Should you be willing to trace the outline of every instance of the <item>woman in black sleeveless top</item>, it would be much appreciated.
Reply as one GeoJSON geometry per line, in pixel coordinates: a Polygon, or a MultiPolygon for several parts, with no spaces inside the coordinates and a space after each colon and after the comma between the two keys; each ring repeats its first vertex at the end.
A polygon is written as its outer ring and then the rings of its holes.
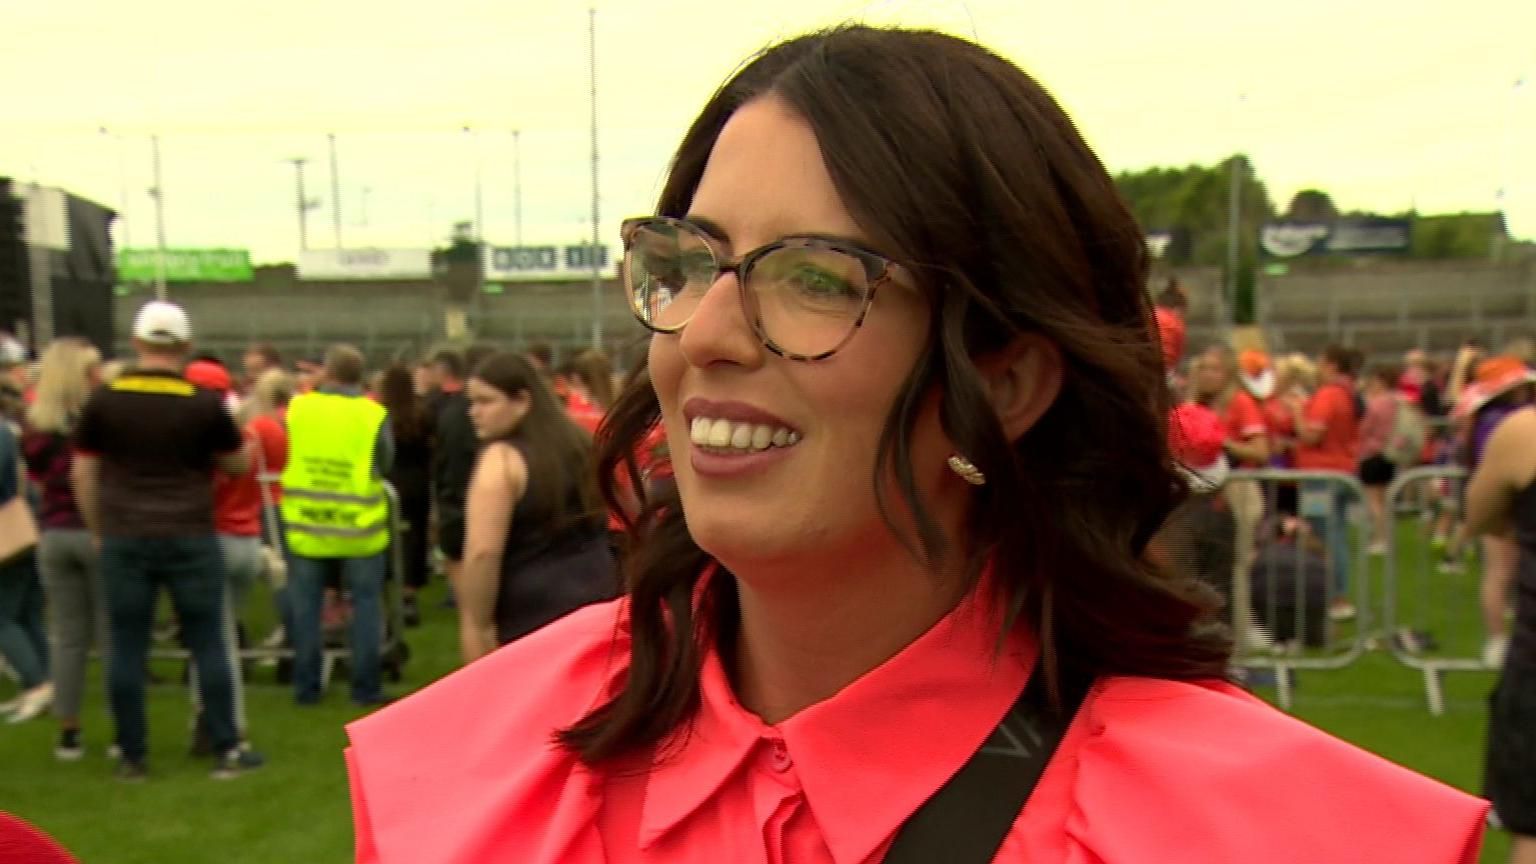
{"type": "Polygon", "coordinates": [[[1511,861],[1536,861],[1536,408],[1526,406],[1501,422],[1489,440],[1467,492],[1467,529],[1470,534],[1512,535],[1519,549],[1516,573],[1516,614],[1510,643],[1497,688],[1491,697],[1484,789],[1500,822],[1515,835],[1511,861]]]}
{"type": "Polygon", "coordinates": [[[467,385],[472,423],[483,446],[468,491],[465,559],[456,589],[460,613],[461,654],[468,663],[582,606],[616,596],[618,584],[605,530],[605,512],[596,490],[589,436],[571,421],[541,377],[524,358],[511,352],[489,356],[474,372],[467,385]]]}

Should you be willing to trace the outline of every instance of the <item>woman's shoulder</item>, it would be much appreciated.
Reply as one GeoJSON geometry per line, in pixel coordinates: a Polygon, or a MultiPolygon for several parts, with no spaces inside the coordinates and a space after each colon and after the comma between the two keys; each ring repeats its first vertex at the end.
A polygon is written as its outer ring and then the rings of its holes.
{"type": "Polygon", "coordinates": [[[1084,708],[1085,738],[1077,756],[1072,833],[1105,860],[1282,861],[1324,862],[1408,860],[1455,862],[1474,860],[1487,808],[1483,801],[1344,742],[1282,712],[1226,682],[1181,682],[1143,678],[1111,678],[1100,683],[1084,708]]]}
{"type": "Polygon", "coordinates": [[[529,750],[544,746],[554,730],[574,722],[599,702],[613,676],[628,662],[628,626],[626,602],[623,598],[581,609],[462,668],[386,708],[347,726],[354,750],[380,745],[430,748],[443,751],[470,748],[488,736],[507,743],[520,737],[529,750]],[[432,735],[419,735],[430,728],[432,735]]]}
{"type": "Polygon", "coordinates": [[[475,849],[526,829],[532,838],[561,820],[573,802],[585,799],[581,777],[589,776],[578,760],[554,741],[555,732],[579,720],[610,692],[610,682],[627,664],[629,635],[624,599],[582,609],[347,727],[351,744],[347,753],[359,847],[371,849],[379,861],[449,860],[444,850],[458,848],[475,861],[475,849]]]}

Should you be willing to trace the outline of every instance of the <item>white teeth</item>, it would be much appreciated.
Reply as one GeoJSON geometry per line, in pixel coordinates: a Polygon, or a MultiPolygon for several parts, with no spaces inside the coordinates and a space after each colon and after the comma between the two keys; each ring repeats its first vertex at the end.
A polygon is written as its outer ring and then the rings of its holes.
{"type": "Polygon", "coordinates": [[[731,423],[723,419],[718,419],[713,421],[710,428],[707,442],[710,447],[726,447],[730,445],[732,438],[731,423]]]}
{"type": "Polygon", "coordinates": [[[712,448],[751,451],[759,451],[774,447],[791,447],[801,439],[799,433],[782,427],[776,428],[763,424],[736,423],[723,419],[713,419],[705,417],[697,417],[690,423],[689,438],[693,444],[712,448]]]}

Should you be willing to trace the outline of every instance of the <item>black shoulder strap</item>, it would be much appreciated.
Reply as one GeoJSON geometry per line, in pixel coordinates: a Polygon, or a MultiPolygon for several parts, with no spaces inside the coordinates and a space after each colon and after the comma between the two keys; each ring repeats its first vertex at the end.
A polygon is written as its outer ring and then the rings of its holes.
{"type": "Polygon", "coordinates": [[[904,822],[882,864],[929,864],[940,861],[950,864],[986,864],[992,860],[1043,773],[1088,691],[1089,680],[1062,678],[1062,709],[1052,709],[1046,690],[1045,676],[1037,664],[1016,703],[981,747],[953,777],[904,822]]]}

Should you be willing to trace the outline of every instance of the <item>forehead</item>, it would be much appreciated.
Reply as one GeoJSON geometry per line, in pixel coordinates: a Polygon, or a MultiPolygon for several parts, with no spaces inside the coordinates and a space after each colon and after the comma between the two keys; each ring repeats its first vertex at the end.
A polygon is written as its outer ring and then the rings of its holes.
{"type": "Polygon", "coordinates": [[[733,114],[718,136],[694,196],[690,214],[706,218],[728,233],[731,246],[741,250],[795,233],[824,233],[860,240],[866,239],[843,203],[827,169],[817,138],[810,124],[777,97],[768,96],[747,103],[733,114]]]}

